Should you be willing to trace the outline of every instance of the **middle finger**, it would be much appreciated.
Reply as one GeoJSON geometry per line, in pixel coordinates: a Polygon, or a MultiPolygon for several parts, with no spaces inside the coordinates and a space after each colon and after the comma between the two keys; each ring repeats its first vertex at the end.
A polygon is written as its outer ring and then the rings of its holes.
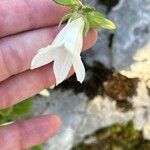
{"type": "Polygon", "coordinates": [[[20,34],[7,37],[0,40],[0,71],[1,69],[0,76],[0,81],[2,81],[6,79],[12,75],[22,72],[30,68],[32,57],[36,54],[37,50],[50,44],[59,30],[57,27],[51,27],[53,28],[48,28],[40,29],[23,33],[20,34]]]}

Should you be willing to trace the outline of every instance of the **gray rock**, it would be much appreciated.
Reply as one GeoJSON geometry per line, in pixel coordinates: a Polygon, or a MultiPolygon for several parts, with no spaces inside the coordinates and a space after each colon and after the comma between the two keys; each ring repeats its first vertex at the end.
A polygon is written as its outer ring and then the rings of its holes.
{"type": "Polygon", "coordinates": [[[125,123],[132,119],[134,115],[134,111],[130,111],[126,113],[120,112],[117,108],[115,102],[110,100],[108,97],[104,97],[99,96],[94,99],[90,101],[89,100],[83,93],[76,95],[71,91],[62,92],[58,90],[51,91],[51,96],[48,98],[36,97],[36,99],[34,102],[34,106],[33,111],[35,115],[38,115],[37,109],[38,111],[40,110],[39,114],[57,114],[61,117],[62,121],[62,127],[59,133],[53,138],[48,141],[45,145],[45,147],[49,150],[60,150],[60,146],[62,150],[69,150],[76,144],[83,140],[86,135],[92,134],[92,133],[100,128],[105,127],[111,125],[115,123],[125,123]],[[42,107],[43,110],[41,110],[41,105],[42,107]]]}
{"type": "Polygon", "coordinates": [[[144,126],[143,130],[143,134],[145,138],[145,139],[150,140],[150,122],[147,122],[144,126]]]}
{"type": "Polygon", "coordinates": [[[48,141],[45,145],[46,150],[60,150],[60,146],[62,150],[69,150],[75,145],[82,141],[84,137],[91,134],[97,130],[101,128],[109,126],[116,123],[122,123],[124,124],[131,120],[133,120],[134,125],[137,130],[143,130],[143,134],[146,139],[149,139],[150,135],[149,129],[150,115],[150,100],[146,86],[144,82],[140,82],[137,89],[137,94],[132,98],[127,99],[133,104],[134,109],[127,112],[121,112],[117,107],[115,101],[112,101],[108,96],[102,97],[103,96],[98,96],[93,99],[89,100],[83,93],[76,95],[71,90],[63,92],[59,90],[52,90],[50,93],[50,97],[35,97],[34,105],[33,110],[33,115],[46,114],[56,114],[60,116],[62,120],[62,125],[61,129],[58,134],[48,141]]]}
{"type": "MultiPolygon", "coordinates": [[[[148,122],[150,122],[150,96],[149,96],[147,88],[145,82],[139,82],[137,90],[137,95],[136,95],[131,99],[128,100],[131,101],[133,105],[135,114],[133,120],[135,129],[140,130],[144,130],[144,132],[148,133],[150,133],[146,131],[145,124],[147,127],[148,122]]],[[[148,134],[147,133],[145,138],[147,138],[148,134]]]]}
{"type": "Polygon", "coordinates": [[[133,103],[134,111],[134,115],[133,119],[134,125],[137,130],[143,130],[144,136],[147,140],[149,136],[150,137],[148,125],[150,120],[150,97],[146,86],[149,86],[150,72],[150,35],[150,0],[131,0],[133,1],[126,0],[122,0],[113,10],[109,16],[118,24],[118,28],[115,32],[112,47],[112,67],[114,68],[122,74],[130,78],[139,78],[140,80],[137,90],[136,94],[132,99],[128,99],[133,103]]]}
{"type": "MultiPolygon", "coordinates": [[[[92,49],[92,50],[85,54],[84,57],[87,64],[92,65],[95,61],[99,62],[103,64],[107,67],[109,68],[113,68],[117,71],[126,76],[130,78],[138,78],[143,81],[147,82],[147,84],[150,88],[150,66],[149,68],[150,62],[150,19],[150,1],[148,0],[129,0],[120,0],[119,4],[115,7],[114,7],[110,13],[109,12],[108,18],[111,18],[117,25],[117,29],[113,32],[108,31],[104,30],[100,31],[99,29],[99,35],[97,43],[92,49]],[[110,41],[110,38],[112,35],[113,33],[113,39],[114,40],[110,41]]],[[[97,9],[102,7],[97,6],[97,9]]],[[[103,8],[103,12],[105,13],[106,12],[103,8]]]]}
{"type": "Polygon", "coordinates": [[[150,62],[150,57],[148,57],[150,53],[150,14],[150,1],[148,0],[134,0],[130,1],[128,0],[124,0],[121,5],[121,6],[114,8],[114,9],[110,15],[111,18],[117,23],[118,27],[118,28],[115,32],[113,43],[112,56],[112,65],[115,69],[128,77],[136,77],[141,79],[142,80],[147,81],[150,77],[150,70],[149,66],[150,62]]]}
{"type": "Polygon", "coordinates": [[[90,1],[92,0],[84,0],[84,2],[89,4],[93,6],[94,7],[98,4],[98,0],[90,1]]]}
{"type": "MultiPolygon", "coordinates": [[[[109,39],[112,33],[112,32],[107,30],[101,29],[99,29],[98,32],[98,38],[96,43],[95,46],[93,46],[90,50],[90,51],[84,53],[83,57],[85,62],[90,66],[93,66],[94,62],[99,62],[103,64],[108,68],[111,68],[112,64],[111,66],[112,61],[111,58],[112,58],[111,54],[111,50],[109,46],[109,39]]],[[[96,9],[97,10],[106,15],[106,11],[107,11],[106,7],[103,6],[98,4],[97,0],[95,4],[93,0],[93,5],[96,9]]]]}
{"type": "Polygon", "coordinates": [[[102,30],[98,30],[98,37],[97,42],[90,50],[90,51],[84,53],[83,57],[85,61],[89,66],[93,66],[94,64],[94,62],[98,62],[103,64],[105,67],[110,68],[112,67],[112,53],[110,48],[109,47],[109,38],[111,34],[111,32],[110,31],[102,30]]]}

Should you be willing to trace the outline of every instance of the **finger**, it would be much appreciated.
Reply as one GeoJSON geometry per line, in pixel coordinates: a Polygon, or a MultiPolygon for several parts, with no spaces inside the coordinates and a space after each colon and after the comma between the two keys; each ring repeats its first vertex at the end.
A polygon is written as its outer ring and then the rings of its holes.
{"type": "Polygon", "coordinates": [[[0,81],[2,81],[6,79],[12,75],[22,72],[30,68],[32,58],[33,58],[37,51],[39,49],[46,46],[51,43],[54,37],[58,31],[59,29],[56,27],[52,27],[54,28],[47,28],[31,31],[16,35],[7,37],[0,40],[0,71],[1,69],[0,76],[0,81]]]}
{"type": "MultiPolygon", "coordinates": [[[[17,103],[25,99],[38,93],[42,90],[47,87],[55,84],[55,79],[52,68],[52,64],[51,64],[41,68],[30,71],[27,71],[18,75],[10,77],[10,78],[5,81],[1,82],[0,87],[0,96],[1,94],[0,103],[0,109],[5,108],[17,103]]],[[[87,37],[84,44],[84,49],[88,49],[90,47],[95,43],[96,39],[96,33],[97,32],[93,31],[89,34],[92,36],[87,36],[87,37]]]]}
{"type": "Polygon", "coordinates": [[[3,37],[7,35],[13,34],[24,31],[37,28],[44,27],[48,26],[53,25],[59,22],[61,16],[67,12],[69,10],[64,7],[57,5],[51,0],[1,0],[0,3],[0,37],[3,37]]]}
{"type": "MultiPolygon", "coordinates": [[[[58,29],[58,27],[55,27],[51,28],[46,28],[32,31],[20,34],[13,36],[7,37],[0,40],[0,71],[1,69],[0,76],[0,81],[2,81],[15,74],[17,74],[29,69],[31,65],[32,58],[34,57],[38,50],[39,49],[46,46],[52,42],[54,38],[61,28],[58,29]]],[[[88,36],[91,37],[90,33],[88,36]]]]}
{"type": "Polygon", "coordinates": [[[44,116],[38,117],[24,121],[22,121],[9,125],[0,127],[0,145],[2,150],[20,150],[31,147],[35,145],[43,143],[46,140],[51,137],[59,130],[60,126],[60,120],[57,116],[53,116],[47,115],[48,116],[44,116]]]}

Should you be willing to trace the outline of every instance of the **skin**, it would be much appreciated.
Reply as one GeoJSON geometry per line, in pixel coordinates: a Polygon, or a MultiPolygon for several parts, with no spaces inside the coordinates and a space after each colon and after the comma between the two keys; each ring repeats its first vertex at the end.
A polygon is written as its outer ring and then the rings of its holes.
{"type": "MultiPolygon", "coordinates": [[[[58,28],[57,25],[62,15],[69,11],[67,8],[57,5],[51,0],[1,0],[0,3],[0,71],[0,109],[4,109],[22,101],[22,100],[32,96],[38,93],[45,88],[55,84],[55,79],[52,68],[52,64],[49,64],[40,68],[33,70],[29,70],[31,63],[32,59],[37,52],[37,50],[50,44],[53,40],[62,27],[58,28]]],[[[34,118],[24,121],[17,122],[10,125],[2,126],[0,128],[0,145],[1,149],[6,150],[21,150],[43,142],[54,135],[59,129],[61,124],[60,117],[53,115],[47,115],[34,118]]],[[[96,31],[92,29],[84,39],[84,43],[83,50],[87,49],[94,45],[96,41],[96,31]]],[[[74,72],[71,71],[68,77],[74,72]]]]}

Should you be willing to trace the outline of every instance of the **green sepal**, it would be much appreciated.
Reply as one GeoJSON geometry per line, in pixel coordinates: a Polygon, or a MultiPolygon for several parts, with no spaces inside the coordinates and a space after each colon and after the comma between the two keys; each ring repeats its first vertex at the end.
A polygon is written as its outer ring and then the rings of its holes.
{"type": "Polygon", "coordinates": [[[111,30],[116,28],[116,25],[111,21],[105,18],[105,16],[100,13],[96,11],[92,11],[85,13],[85,17],[86,17],[90,24],[90,28],[101,28],[110,29],[111,30]]]}
{"type": "Polygon", "coordinates": [[[88,32],[89,32],[90,26],[88,19],[86,17],[82,16],[82,18],[83,18],[85,22],[84,31],[83,30],[85,37],[88,32]]]}
{"type": "Polygon", "coordinates": [[[71,12],[72,13],[69,13],[63,16],[60,21],[59,26],[64,22],[70,19],[71,18],[73,18],[71,17],[75,14],[71,12]]]}
{"type": "Polygon", "coordinates": [[[52,0],[56,3],[64,6],[69,6],[70,7],[74,6],[79,5],[79,4],[78,0],[52,0]]]}
{"type": "Polygon", "coordinates": [[[4,117],[10,115],[13,111],[13,107],[11,107],[1,110],[0,111],[0,115],[4,117]]]}
{"type": "Polygon", "coordinates": [[[87,4],[83,6],[82,7],[83,12],[87,13],[88,12],[95,11],[95,8],[87,4]]]}

